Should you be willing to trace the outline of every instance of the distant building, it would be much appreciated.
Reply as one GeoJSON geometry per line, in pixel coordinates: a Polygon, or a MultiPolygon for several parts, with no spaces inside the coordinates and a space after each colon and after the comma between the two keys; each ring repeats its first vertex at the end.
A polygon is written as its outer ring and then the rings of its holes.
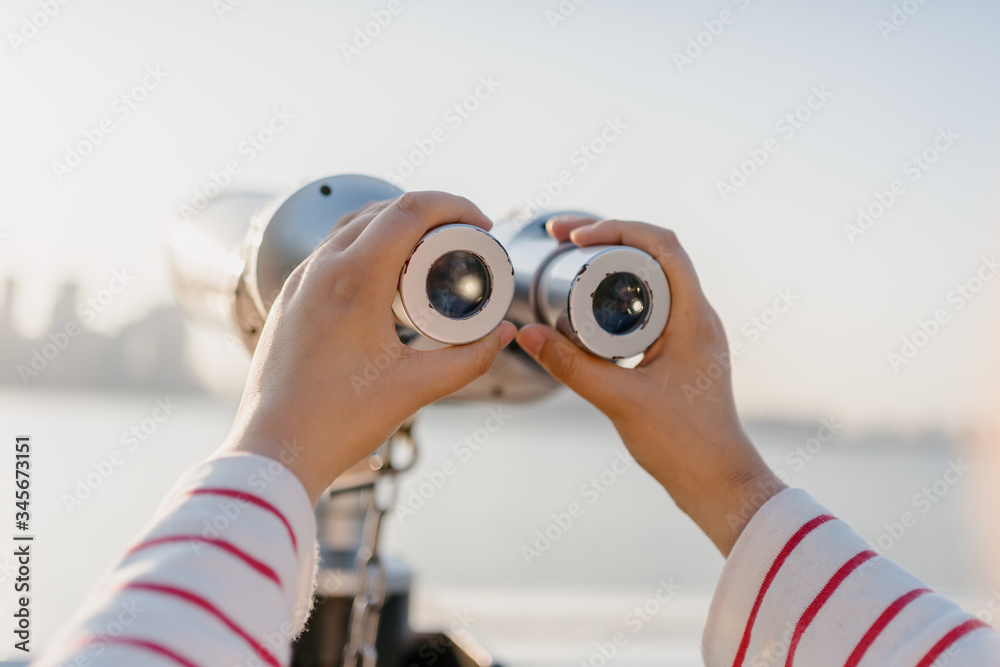
{"type": "Polygon", "coordinates": [[[18,290],[16,280],[7,279],[4,289],[3,302],[0,308],[0,384],[21,386],[161,390],[203,390],[202,386],[188,369],[184,360],[186,339],[184,323],[176,307],[160,307],[123,327],[116,335],[110,336],[87,330],[77,314],[77,305],[81,302],[79,285],[69,283],[63,287],[54,305],[49,332],[36,339],[23,338],[14,326],[13,315],[18,290]]]}

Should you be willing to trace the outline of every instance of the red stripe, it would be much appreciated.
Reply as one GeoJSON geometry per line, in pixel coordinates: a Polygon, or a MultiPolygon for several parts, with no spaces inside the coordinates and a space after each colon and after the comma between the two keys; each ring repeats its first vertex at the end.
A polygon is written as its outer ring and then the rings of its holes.
{"type": "Polygon", "coordinates": [[[292,543],[293,548],[297,555],[297,541],[295,535],[289,522],[286,518],[278,509],[268,502],[256,496],[237,490],[221,488],[198,488],[189,492],[190,495],[219,495],[236,499],[256,506],[273,514],[285,525],[292,543]]]}
{"type": "Polygon", "coordinates": [[[259,657],[268,664],[274,667],[280,667],[279,661],[262,645],[254,639],[234,622],[229,617],[207,600],[186,590],[167,585],[139,582],[128,583],[124,588],[150,591],[172,596],[183,600],[197,606],[214,616],[250,644],[259,657]]]}
{"type": "Polygon", "coordinates": [[[153,539],[141,543],[128,550],[125,555],[128,556],[141,550],[163,544],[182,542],[199,542],[215,546],[238,558],[263,576],[281,587],[281,581],[273,569],[261,561],[253,557],[234,545],[226,541],[195,535],[178,535],[153,539]]]}
{"type": "Polygon", "coordinates": [[[801,616],[791,639],[789,650],[785,665],[789,667],[793,665],[795,653],[802,636],[820,610],[825,604],[845,579],[861,565],[878,555],[873,551],[867,550],[854,556],[838,569],[801,616]]]}
{"type": "Polygon", "coordinates": [[[167,658],[184,667],[199,667],[198,665],[183,657],[163,645],[147,640],[121,636],[113,637],[115,636],[105,635],[107,636],[95,637],[86,640],[85,645],[95,645],[102,644],[109,645],[113,644],[126,645],[141,648],[167,658]]]}
{"type": "Polygon", "coordinates": [[[821,515],[814,518],[802,526],[786,543],[772,564],[763,581],[750,613],[740,645],[733,664],[734,667],[739,667],[743,664],[750,642],[753,627],[764,597],[778,572],[791,553],[808,534],[822,524],[835,519],[832,515],[821,515]]]}
{"type": "Polygon", "coordinates": [[[984,622],[978,619],[970,619],[948,632],[942,639],[937,642],[917,665],[917,667],[928,667],[943,653],[962,637],[971,632],[977,629],[991,627],[984,622]]]}
{"type": "Polygon", "coordinates": [[[861,639],[849,657],[844,667],[856,667],[867,651],[885,628],[908,604],[917,598],[932,591],[924,588],[912,590],[898,598],[884,610],[861,639]]]}

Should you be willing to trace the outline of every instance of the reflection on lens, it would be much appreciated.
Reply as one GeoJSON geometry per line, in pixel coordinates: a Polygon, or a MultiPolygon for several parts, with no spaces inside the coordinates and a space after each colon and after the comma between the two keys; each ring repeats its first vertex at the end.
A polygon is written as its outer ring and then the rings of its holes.
{"type": "Polygon", "coordinates": [[[644,283],[631,273],[618,272],[609,275],[598,285],[593,298],[593,312],[599,327],[612,334],[627,334],[642,323],[648,309],[648,296],[644,283]]]}
{"type": "Polygon", "coordinates": [[[465,251],[453,251],[442,256],[433,263],[428,271],[426,284],[428,296],[431,306],[446,317],[453,319],[464,319],[477,313],[487,301],[491,288],[489,271],[481,258],[473,253],[465,251]]]}

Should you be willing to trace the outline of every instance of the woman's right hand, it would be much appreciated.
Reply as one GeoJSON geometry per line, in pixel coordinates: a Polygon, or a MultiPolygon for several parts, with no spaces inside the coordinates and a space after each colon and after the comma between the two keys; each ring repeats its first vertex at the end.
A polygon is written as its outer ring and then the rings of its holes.
{"type": "Polygon", "coordinates": [[[726,556],[756,509],[786,486],[769,469],[742,428],[734,403],[730,370],[730,354],[722,323],[702,292],[694,267],[672,231],[645,223],[614,220],[596,221],[568,216],[551,220],[548,231],[556,239],[584,246],[604,244],[633,246],[650,254],[664,270],[671,287],[671,312],[665,330],[635,369],[623,368],[585,352],[547,325],[534,324],[523,327],[517,338],[519,345],[553,375],[608,416],[637,462],[662,484],[681,509],[693,519],[726,556]]]}

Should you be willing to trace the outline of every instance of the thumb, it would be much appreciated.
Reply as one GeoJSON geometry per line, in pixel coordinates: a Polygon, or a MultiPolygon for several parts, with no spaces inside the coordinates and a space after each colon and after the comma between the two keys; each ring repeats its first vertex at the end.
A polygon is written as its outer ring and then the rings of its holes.
{"type": "Polygon", "coordinates": [[[453,393],[489,371],[501,350],[514,339],[518,331],[512,323],[504,321],[489,334],[480,340],[467,344],[422,352],[419,359],[422,370],[421,377],[425,378],[423,390],[425,397],[424,403],[430,403],[453,393]]]}
{"type": "Polygon", "coordinates": [[[607,412],[614,399],[614,388],[616,379],[623,370],[611,362],[596,357],[586,352],[549,326],[538,324],[531,324],[522,328],[518,335],[517,340],[520,347],[531,356],[554,377],[601,410],[607,412]]]}

